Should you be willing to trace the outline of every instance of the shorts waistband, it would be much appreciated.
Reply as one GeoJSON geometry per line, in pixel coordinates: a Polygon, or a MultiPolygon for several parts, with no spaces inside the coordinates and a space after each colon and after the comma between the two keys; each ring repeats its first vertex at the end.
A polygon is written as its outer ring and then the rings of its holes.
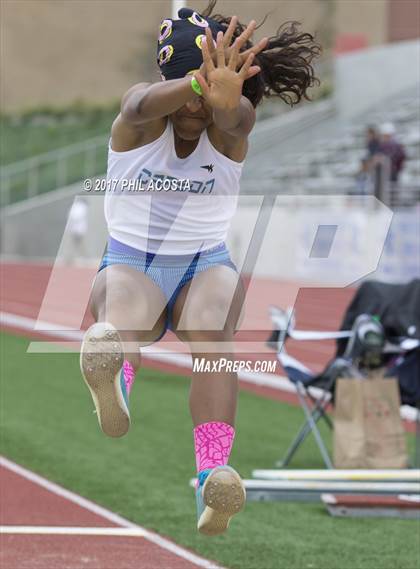
{"type": "Polygon", "coordinates": [[[139,261],[143,261],[148,264],[153,260],[154,265],[158,264],[169,265],[184,265],[196,258],[202,259],[210,255],[214,258],[224,258],[230,255],[224,242],[221,243],[212,248],[194,253],[178,255],[173,255],[154,253],[140,250],[121,242],[110,236],[109,235],[107,254],[108,256],[117,255],[122,255],[131,257],[139,261]]]}

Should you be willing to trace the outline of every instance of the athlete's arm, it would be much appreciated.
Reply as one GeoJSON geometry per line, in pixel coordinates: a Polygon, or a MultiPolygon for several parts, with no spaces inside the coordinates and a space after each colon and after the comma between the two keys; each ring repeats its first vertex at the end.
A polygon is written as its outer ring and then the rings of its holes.
{"type": "Polygon", "coordinates": [[[216,127],[220,130],[234,137],[247,137],[252,130],[256,119],[256,112],[250,101],[242,95],[238,106],[232,109],[227,110],[221,109],[213,109],[213,120],[216,127]]]}
{"type": "Polygon", "coordinates": [[[244,160],[248,150],[248,136],[254,126],[255,120],[255,110],[249,100],[242,96],[238,108],[229,111],[213,110],[214,121],[208,130],[209,137],[214,146],[219,149],[227,156],[234,161],[241,162],[244,160]]]}
{"type": "Polygon", "coordinates": [[[122,98],[121,111],[111,127],[111,142],[113,150],[123,152],[145,145],[157,139],[164,131],[167,121],[166,116],[179,108],[196,95],[191,87],[191,77],[165,81],[156,84],[140,83],[130,88],[122,98]]]}
{"type": "Polygon", "coordinates": [[[175,79],[152,84],[140,84],[133,87],[123,96],[121,107],[121,115],[123,120],[133,125],[139,126],[159,119],[167,116],[174,112],[196,96],[191,86],[191,75],[180,79],[175,79]]]}

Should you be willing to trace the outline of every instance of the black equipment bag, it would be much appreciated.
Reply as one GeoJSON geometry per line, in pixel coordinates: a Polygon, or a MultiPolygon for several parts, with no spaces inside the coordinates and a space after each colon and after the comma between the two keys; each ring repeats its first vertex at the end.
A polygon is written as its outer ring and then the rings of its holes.
{"type": "MultiPolygon", "coordinates": [[[[366,281],[359,288],[346,312],[340,330],[351,330],[355,319],[361,314],[369,314],[373,316],[378,316],[385,332],[386,339],[391,340],[396,337],[420,339],[420,279],[416,279],[406,284],[392,284],[375,281],[366,281]]],[[[337,344],[337,357],[344,355],[348,339],[338,339],[337,344]]]]}
{"type": "MultiPolygon", "coordinates": [[[[386,339],[391,342],[397,338],[405,338],[420,339],[420,279],[415,279],[405,284],[392,284],[375,281],[366,281],[360,286],[346,312],[340,330],[352,330],[353,323],[360,314],[368,314],[378,317],[384,329],[386,339]]],[[[389,365],[389,371],[387,375],[392,374],[398,377],[402,399],[403,403],[418,406],[420,399],[420,349],[418,348],[396,359],[392,356],[392,361],[385,359],[383,363],[389,365]]],[[[348,339],[338,339],[337,344],[337,350],[336,357],[341,357],[346,349],[348,339]]]]}

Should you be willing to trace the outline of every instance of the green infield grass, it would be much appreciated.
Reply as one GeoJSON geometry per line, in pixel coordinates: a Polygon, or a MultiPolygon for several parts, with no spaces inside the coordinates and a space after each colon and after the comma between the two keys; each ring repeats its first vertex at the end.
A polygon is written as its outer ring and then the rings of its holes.
{"type": "MultiPolygon", "coordinates": [[[[330,517],[321,504],[283,503],[248,503],[244,512],[235,518],[228,533],[216,538],[207,538],[196,533],[195,500],[187,481],[195,474],[191,420],[188,409],[189,378],[144,368],[140,373],[131,396],[132,430],[123,440],[109,440],[100,432],[88,391],[79,375],[77,354],[27,354],[28,339],[2,334],[1,395],[1,451],[5,456],[110,509],[137,523],[169,537],[178,543],[229,568],[250,569],[418,569],[420,565],[420,527],[417,521],[384,519],[338,519],[330,517]]],[[[236,440],[230,463],[246,478],[254,468],[270,468],[282,455],[302,420],[302,411],[298,408],[242,392],[240,396],[236,440]]],[[[290,466],[297,468],[321,468],[322,464],[313,442],[309,439],[290,466]]]]}

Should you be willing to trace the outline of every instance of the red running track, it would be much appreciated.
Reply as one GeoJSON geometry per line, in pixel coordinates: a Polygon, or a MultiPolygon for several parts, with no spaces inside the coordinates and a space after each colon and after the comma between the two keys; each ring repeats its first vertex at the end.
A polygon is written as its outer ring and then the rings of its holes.
{"type": "MultiPolygon", "coordinates": [[[[218,567],[210,562],[201,558],[161,537],[146,531],[144,536],[90,535],[71,535],[75,528],[91,528],[96,532],[103,528],[124,529],[124,520],[88,501],[79,504],[80,497],[72,493],[65,496],[57,494],[63,489],[35,475],[35,479],[27,479],[34,474],[19,467],[13,471],[18,466],[5,460],[0,468],[1,505],[0,564],[1,569],[146,569],[197,569],[197,567],[218,567]],[[65,533],[62,535],[53,534],[57,527],[65,533]],[[156,536],[160,543],[152,542],[149,536],[156,536]],[[40,535],[35,532],[47,531],[40,535]],[[26,530],[28,534],[18,533],[26,530]]],[[[138,533],[142,533],[143,528],[138,528],[138,533]]]]}

